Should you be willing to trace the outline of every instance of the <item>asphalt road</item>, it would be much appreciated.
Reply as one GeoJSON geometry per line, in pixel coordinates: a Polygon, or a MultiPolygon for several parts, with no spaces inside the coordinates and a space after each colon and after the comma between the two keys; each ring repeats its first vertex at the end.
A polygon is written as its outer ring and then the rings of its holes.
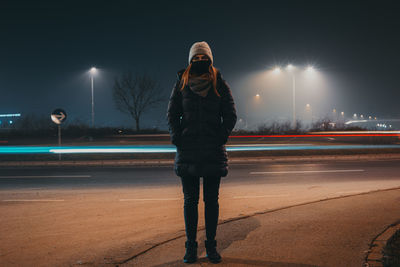
{"type": "MultiPolygon", "coordinates": [[[[175,176],[172,166],[161,167],[148,166],[131,168],[74,168],[0,169],[0,176],[0,266],[33,265],[37,266],[86,264],[99,265],[107,265],[122,261],[141,251],[150,245],[184,233],[182,210],[183,200],[179,178],[175,176]]],[[[231,164],[228,177],[223,178],[220,193],[220,220],[224,221],[241,216],[306,202],[396,187],[400,187],[399,160],[332,161],[241,164],[231,164]]],[[[204,204],[200,202],[199,211],[199,230],[204,226],[202,209],[204,204]]]]}
{"type": "MultiPolygon", "coordinates": [[[[6,168],[0,169],[0,190],[25,189],[54,189],[119,188],[125,188],[143,186],[160,186],[167,185],[180,186],[180,181],[173,171],[173,166],[139,166],[130,168],[95,168],[91,167],[55,168],[6,168]]],[[[233,164],[229,165],[229,175],[222,180],[225,185],[248,184],[276,185],[285,183],[292,184],[323,183],[334,182],[379,181],[400,181],[400,164],[399,160],[385,161],[357,161],[352,160],[346,161],[312,163],[302,162],[291,162],[275,164],[267,163],[233,164]]]]}

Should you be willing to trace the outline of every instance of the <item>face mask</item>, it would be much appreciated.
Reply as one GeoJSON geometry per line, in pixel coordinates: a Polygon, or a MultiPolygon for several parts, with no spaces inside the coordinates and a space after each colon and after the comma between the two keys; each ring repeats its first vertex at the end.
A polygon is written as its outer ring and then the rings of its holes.
{"type": "Polygon", "coordinates": [[[201,61],[196,61],[192,62],[192,66],[191,69],[194,73],[199,74],[205,73],[209,71],[209,69],[211,62],[210,60],[199,60],[201,61]]]}

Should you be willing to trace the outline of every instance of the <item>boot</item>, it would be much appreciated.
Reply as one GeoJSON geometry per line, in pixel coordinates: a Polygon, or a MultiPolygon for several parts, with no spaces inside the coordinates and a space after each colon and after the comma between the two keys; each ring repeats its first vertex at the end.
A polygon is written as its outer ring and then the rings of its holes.
{"type": "Polygon", "coordinates": [[[213,263],[217,263],[221,262],[221,257],[219,253],[217,252],[216,247],[217,243],[216,240],[205,240],[206,253],[206,257],[213,263]]]}
{"type": "Polygon", "coordinates": [[[197,261],[197,251],[198,243],[195,241],[186,241],[185,244],[186,251],[185,255],[183,259],[184,263],[193,263],[197,261]]]}

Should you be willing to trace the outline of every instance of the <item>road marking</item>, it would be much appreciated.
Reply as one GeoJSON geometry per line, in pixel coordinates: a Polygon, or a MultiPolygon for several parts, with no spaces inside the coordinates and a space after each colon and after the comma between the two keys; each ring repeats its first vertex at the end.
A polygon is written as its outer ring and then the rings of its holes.
{"type": "Polygon", "coordinates": [[[65,200],[63,199],[8,199],[4,200],[1,201],[5,202],[61,202],[65,200]]]}
{"type": "Polygon", "coordinates": [[[41,175],[36,176],[32,175],[34,176],[0,176],[0,179],[7,178],[89,178],[92,176],[90,175],[45,175],[39,176],[41,175]]]}
{"type": "Polygon", "coordinates": [[[143,198],[138,198],[134,199],[118,199],[121,201],[160,201],[177,200],[181,200],[181,198],[153,198],[149,199],[143,198]]]}
{"type": "Polygon", "coordinates": [[[253,198],[258,198],[273,197],[286,197],[290,195],[291,194],[282,194],[278,195],[267,195],[251,196],[235,196],[232,198],[237,199],[253,198]]]}
{"type": "Polygon", "coordinates": [[[253,175],[262,174],[295,174],[314,173],[333,173],[352,172],[363,172],[366,170],[360,169],[350,169],[346,170],[318,170],[300,171],[278,171],[260,172],[251,172],[249,173],[253,175]]]}

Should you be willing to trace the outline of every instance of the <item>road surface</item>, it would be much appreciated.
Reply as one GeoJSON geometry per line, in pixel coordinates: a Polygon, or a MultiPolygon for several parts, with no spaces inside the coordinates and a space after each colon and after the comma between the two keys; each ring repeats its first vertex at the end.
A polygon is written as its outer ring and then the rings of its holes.
{"type": "MultiPolygon", "coordinates": [[[[175,176],[171,166],[158,167],[157,166],[128,168],[76,168],[0,169],[0,178],[0,261],[0,266],[34,265],[38,266],[61,265],[106,265],[125,260],[153,245],[171,238],[182,236],[184,232],[183,214],[182,210],[183,202],[179,178],[175,176]]],[[[361,162],[352,160],[333,162],[300,162],[241,164],[231,165],[229,175],[222,180],[220,195],[220,217],[221,221],[287,206],[318,200],[400,186],[399,160],[365,160],[361,162]]],[[[199,212],[199,229],[204,226],[203,205],[200,201],[199,212]]]]}

